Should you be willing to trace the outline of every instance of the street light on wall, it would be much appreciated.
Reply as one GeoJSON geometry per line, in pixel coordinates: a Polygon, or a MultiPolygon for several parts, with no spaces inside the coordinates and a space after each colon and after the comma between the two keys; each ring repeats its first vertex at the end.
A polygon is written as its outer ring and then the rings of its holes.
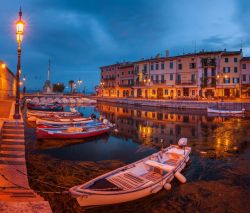
{"type": "Polygon", "coordinates": [[[21,44],[23,40],[24,30],[25,24],[22,19],[22,11],[20,7],[19,15],[19,19],[16,23],[16,37],[18,45],[18,60],[17,64],[16,81],[16,98],[15,109],[15,113],[13,117],[15,119],[19,119],[21,118],[19,110],[20,91],[20,81],[21,63],[21,44]]]}

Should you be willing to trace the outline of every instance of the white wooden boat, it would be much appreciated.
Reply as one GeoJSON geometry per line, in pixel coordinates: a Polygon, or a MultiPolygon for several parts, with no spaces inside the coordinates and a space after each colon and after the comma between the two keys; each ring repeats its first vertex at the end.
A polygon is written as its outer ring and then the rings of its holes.
{"type": "Polygon", "coordinates": [[[245,112],[245,109],[243,108],[239,110],[234,110],[220,109],[207,108],[207,112],[209,113],[224,114],[241,114],[245,112]]]}
{"type": "Polygon", "coordinates": [[[91,122],[94,120],[90,118],[81,117],[83,118],[68,118],[52,119],[48,119],[50,118],[44,119],[37,119],[36,121],[36,125],[70,125],[68,124],[73,125],[77,125],[91,122]]]}
{"type": "MultiPolygon", "coordinates": [[[[171,187],[170,182],[175,177],[184,184],[186,181],[185,177],[179,173],[186,165],[189,160],[189,155],[191,151],[190,147],[184,147],[172,145],[167,148],[163,149],[157,153],[151,155],[143,159],[100,176],[81,185],[75,186],[69,190],[72,196],[76,198],[80,206],[90,206],[114,204],[131,201],[159,192],[163,187],[168,191],[171,187]]],[[[180,142],[187,141],[187,138],[181,138],[180,142]]]]}

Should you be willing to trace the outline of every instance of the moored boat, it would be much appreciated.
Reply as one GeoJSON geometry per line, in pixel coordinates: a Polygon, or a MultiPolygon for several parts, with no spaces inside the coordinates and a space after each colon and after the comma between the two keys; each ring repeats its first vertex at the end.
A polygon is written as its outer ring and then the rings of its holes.
{"type": "Polygon", "coordinates": [[[51,118],[37,119],[36,121],[36,125],[41,125],[39,124],[48,125],[78,125],[88,123],[93,121],[93,119],[91,118],[82,117],[80,118],[51,118]]]}
{"type": "Polygon", "coordinates": [[[189,160],[189,155],[191,151],[191,147],[186,147],[187,138],[183,138],[179,140],[179,146],[172,145],[164,149],[143,159],[100,176],[81,185],[75,186],[69,190],[72,196],[76,198],[80,206],[91,206],[113,204],[121,203],[135,200],[159,192],[163,187],[168,191],[171,187],[170,182],[175,176],[180,182],[185,183],[186,181],[185,177],[180,172],[186,165],[189,160]]]}
{"type": "Polygon", "coordinates": [[[242,114],[246,111],[245,110],[244,108],[237,110],[233,110],[221,109],[211,108],[207,108],[207,112],[209,113],[224,114],[242,114]]]}
{"type": "Polygon", "coordinates": [[[33,110],[48,111],[63,111],[63,106],[53,103],[55,104],[45,104],[31,103],[27,103],[27,108],[33,110]]]}
{"type": "Polygon", "coordinates": [[[111,128],[110,126],[103,124],[102,125],[96,126],[73,127],[69,127],[65,129],[59,128],[37,128],[36,132],[37,134],[37,138],[40,139],[50,138],[67,139],[80,139],[87,138],[100,135],[108,132],[111,128]]]}

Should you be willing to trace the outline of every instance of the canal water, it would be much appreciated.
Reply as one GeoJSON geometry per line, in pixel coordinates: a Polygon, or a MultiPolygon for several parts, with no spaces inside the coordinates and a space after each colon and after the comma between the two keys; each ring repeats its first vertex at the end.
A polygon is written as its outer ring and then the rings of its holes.
{"type": "Polygon", "coordinates": [[[34,124],[26,123],[25,134],[27,149],[26,157],[30,184],[33,189],[38,191],[46,199],[50,202],[54,212],[187,212],[250,212],[250,165],[250,114],[243,117],[225,117],[209,115],[203,111],[182,111],[154,108],[146,108],[126,106],[119,106],[103,103],[92,107],[78,106],[78,110],[88,117],[93,113],[104,117],[116,124],[117,132],[86,140],[37,140],[34,124]],[[187,179],[187,184],[180,184],[177,180],[173,181],[171,191],[161,191],[157,194],[129,203],[84,209],[77,204],[76,200],[70,197],[65,191],[72,186],[85,182],[97,176],[147,156],[159,150],[162,146],[166,147],[177,142],[182,137],[188,138],[188,145],[192,147],[191,160],[189,164],[183,172],[187,179]]]}

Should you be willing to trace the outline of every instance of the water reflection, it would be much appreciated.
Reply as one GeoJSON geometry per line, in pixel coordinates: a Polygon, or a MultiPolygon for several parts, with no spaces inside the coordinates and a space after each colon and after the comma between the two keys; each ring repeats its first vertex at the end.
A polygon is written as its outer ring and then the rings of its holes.
{"type": "MultiPolygon", "coordinates": [[[[250,117],[238,118],[232,118],[216,116],[209,116],[203,111],[180,111],[161,109],[145,108],[111,105],[102,103],[94,107],[81,107],[77,108],[87,116],[93,113],[104,116],[116,124],[119,132],[87,140],[79,140],[71,141],[53,140],[35,141],[35,128],[26,128],[27,160],[28,171],[31,178],[37,178],[42,181],[64,186],[68,188],[89,180],[97,176],[126,164],[142,158],[154,152],[161,147],[162,138],[165,146],[176,143],[180,137],[188,137],[189,144],[192,148],[191,162],[184,172],[188,182],[185,186],[173,181],[173,190],[168,192],[162,191],[156,195],[134,202],[91,209],[88,212],[121,212],[121,208],[125,212],[244,212],[241,206],[245,206],[249,203],[250,169],[249,165],[250,159],[249,139],[250,135],[250,117]],[[183,210],[184,205],[186,210],[183,210]]],[[[84,210],[76,203],[75,199],[65,195],[43,194],[50,202],[54,212],[59,212],[63,209],[67,212],[80,212],[84,210]]],[[[30,180],[31,187],[40,191],[58,191],[58,188],[53,188],[30,180]]]]}
{"type": "Polygon", "coordinates": [[[104,116],[116,124],[119,131],[119,136],[126,138],[130,138],[134,141],[141,144],[149,146],[161,146],[160,140],[163,139],[165,146],[175,143],[181,137],[187,137],[191,145],[194,146],[196,151],[199,151],[204,154],[208,152],[214,151],[214,154],[219,155],[223,155],[225,151],[231,151],[229,152],[237,151],[241,145],[239,138],[243,136],[249,137],[249,131],[246,131],[250,122],[248,122],[248,118],[245,118],[244,127],[242,126],[243,118],[235,118],[215,116],[208,117],[206,113],[202,112],[200,113],[196,111],[185,111],[179,112],[172,110],[163,110],[151,109],[143,110],[140,108],[127,108],[105,104],[99,104],[97,108],[101,115],[104,116]],[[245,129],[245,133],[241,131],[245,129]]]}

